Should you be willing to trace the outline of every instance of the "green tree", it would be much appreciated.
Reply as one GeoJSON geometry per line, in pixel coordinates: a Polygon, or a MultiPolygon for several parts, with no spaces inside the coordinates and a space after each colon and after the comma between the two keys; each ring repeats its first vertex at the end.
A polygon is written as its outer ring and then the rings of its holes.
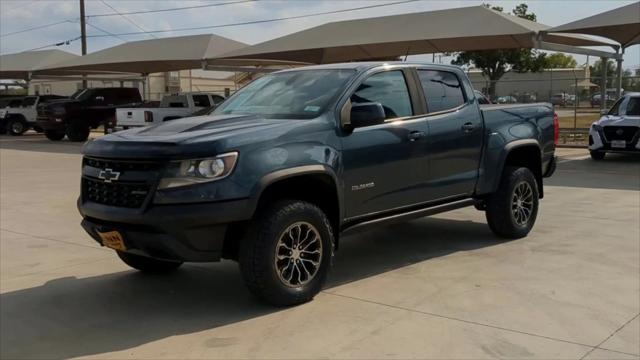
{"type": "MultiPolygon", "coordinates": [[[[482,70],[483,75],[490,79],[489,93],[491,97],[495,97],[495,90],[497,81],[503,77],[508,71],[525,72],[529,71],[536,72],[541,71],[545,66],[546,54],[530,49],[507,49],[503,50],[471,51],[459,52],[451,63],[457,65],[472,65],[482,70]]],[[[528,6],[525,4],[519,4],[512,11],[513,15],[536,22],[537,18],[535,14],[528,12],[528,6]]],[[[483,5],[493,10],[502,12],[504,8],[496,6],[492,7],[488,4],[483,5]]]]}
{"type": "MultiPolygon", "coordinates": [[[[603,70],[603,64],[601,60],[597,60],[590,68],[591,82],[601,86],[601,81],[603,70]]],[[[607,78],[607,88],[613,87],[610,85],[613,84],[612,79],[614,79],[616,75],[616,66],[613,60],[608,59],[606,60],[607,78]]]]}
{"type": "Polygon", "coordinates": [[[545,64],[545,68],[549,69],[554,68],[573,68],[577,67],[577,61],[570,55],[566,55],[562,53],[553,53],[546,56],[545,64]]]}

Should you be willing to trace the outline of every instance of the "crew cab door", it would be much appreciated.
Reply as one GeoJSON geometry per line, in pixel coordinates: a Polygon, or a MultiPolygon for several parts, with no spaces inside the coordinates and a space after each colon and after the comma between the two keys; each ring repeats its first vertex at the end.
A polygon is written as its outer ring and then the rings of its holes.
{"type": "Polygon", "coordinates": [[[414,78],[409,70],[399,68],[375,72],[364,78],[350,95],[351,104],[380,103],[384,109],[386,120],[376,125],[359,127],[342,137],[345,217],[352,218],[414,204],[420,201],[420,190],[417,185],[424,174],[427,158],[427,129],[424,116],[415,116],[422,112],[417,101],[419,95],[414,78]]]}
{"type": "Polygon", "coordinates": [[[427,150],[429,154],[429,160],[426,189],[429,200],[435,200],[462,195],[468,195],[474,192],[479,173],[479,165],[482,152],[483,140],[483,120],[477,103],[470,87],[466,86],[462,76],[452,71],[436,69],[424,69],[418,68],[417,72],[427,107],[427,113],[426,122],[429,130],[429,136],[427,140],[427,150]]]}

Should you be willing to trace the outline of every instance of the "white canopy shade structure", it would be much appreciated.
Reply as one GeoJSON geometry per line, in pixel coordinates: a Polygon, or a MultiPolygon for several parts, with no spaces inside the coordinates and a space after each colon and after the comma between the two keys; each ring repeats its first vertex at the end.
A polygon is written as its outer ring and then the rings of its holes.
{"type": "MultiPolygon", "coordinates": [[[[619,43],[623,55],[626,48],[633,45],[640,44],[640,2],[636,2],[628,5],[559,26],[547,30],[550,35],[558,32],[567,33],[573,33],[593,35],[610,39],[619,43]]],[[[617,97],[620,97],[622,90],[622,56],[617,58],[618,63],[617,72],[618,83],[617,86],[617,97]]],[[[606,66],[603,65],[602,88],[606,90],[606,66]]],[[[605,106],[604,100],[600,106],[605,106]]]]}
{"type": "Polygon", "coordinates": [[[616,41],[624,48],[628,47],[635,44],[640,44],[640,2],[636,2],[619,8],[562,25],[547,30],[550,34],[557,33],[573,33],[594,35],[604,37],[616,41]]]}
{"type": "Polygon", "coordinates": [[[154,39],[129,42],[79,57],[45,68],[45,70],[104,71],[125,72],[143,74],[201,68],[203,59],[207,56],[215,56],[242,48],[247,46],[247,44],[212,34],[186,36],[154,39]]]}
{"type": "Polygon", "coordinates": [[[0,55],[0,79],[16,79],[29,80],[33,73],[50,66],[66,61],[70,61],[80,56],[56,49],[50,50],[30,51],[12,54],[0,55]]]}
{"type": "Polygon", "coordinates": [[[601,46],[610,44],[579,35],[571,34],[548,34],[542,40],[539,36],[541,31],[548,30],[548,26],[492,10],[484,6],[474,6],[436,11],[415,13],[342,21],[325,24],[231,52],[207,61],[211,63],[233,60],[237,63],[250,64],[254,61],[278,60],[305,63],[327,63],[358,60],[367,60],[418,54],[472,50],[485,50],[519,48],[539,48],[548,43],[571,47],[577,52],[581,50],[577,46],[601,46]]]}

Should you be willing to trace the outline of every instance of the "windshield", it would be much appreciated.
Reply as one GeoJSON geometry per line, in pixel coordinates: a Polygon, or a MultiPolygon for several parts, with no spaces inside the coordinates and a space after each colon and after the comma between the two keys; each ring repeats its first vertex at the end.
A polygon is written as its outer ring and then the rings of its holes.
{"type": "Polygon", "coordinates": [[[89,89],[81,89],[79,90],[78,90],[69,98],[77,100],[82,100],[89,97],[90,93],[89,89]]]}
{"type": "Polygon", "coordinates": [[[286,72],[267,75],[249,84],[219,106],[214,113],[219,114],[257,114],[269,118],[298,119],[309,119],[319,116],[336,96],[350,78],[355,74],[355,70],[335,69],[325,69],[321,70],[307,70],[286,72]]]}

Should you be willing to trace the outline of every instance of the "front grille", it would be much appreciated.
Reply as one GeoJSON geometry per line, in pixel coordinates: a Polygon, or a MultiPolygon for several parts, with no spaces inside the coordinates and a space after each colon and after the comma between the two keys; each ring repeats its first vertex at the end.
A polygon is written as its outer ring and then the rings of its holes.
{"type": "Polygon", "coordinates": [[[147,161],[113,160],[93,158],[89,157],[85,157],[83,160],[83,165],[101,169],[109,168],[115,171],[150,171],[157,170],[163,165],[160,163],[147,161]]]}
{"type": "Polygon", "coordinates": [[[638,133],[639,129],[638,127],[628,126],[605,126],[603,129],[604,135],[607,141],[610,142],[614,140],[623,140],[628,143],[633,141],[635,137],[638,133]]]}
{"type": "Polygon", "coordinates": [[[153,186],[157,181],[163,163],[143,160],[121,160],[84,157],[83,164],[82,191],[84,200],[115,207],[138,208],[142,207],[153,190],[153,186]],[[104,178],[105,170],[110,174],[117,174],[117,178],[104,178]]]}
{"type": "Polygon", "coordinates": [[[142,206],[150,190],[150,186],[145,183],[108,183],[101,180],[96,180],[88,178],[82,178],[82,186],[84,195],[87,200],[98,203],[111,206],[131,208],[138,208],[142,206]]]}

